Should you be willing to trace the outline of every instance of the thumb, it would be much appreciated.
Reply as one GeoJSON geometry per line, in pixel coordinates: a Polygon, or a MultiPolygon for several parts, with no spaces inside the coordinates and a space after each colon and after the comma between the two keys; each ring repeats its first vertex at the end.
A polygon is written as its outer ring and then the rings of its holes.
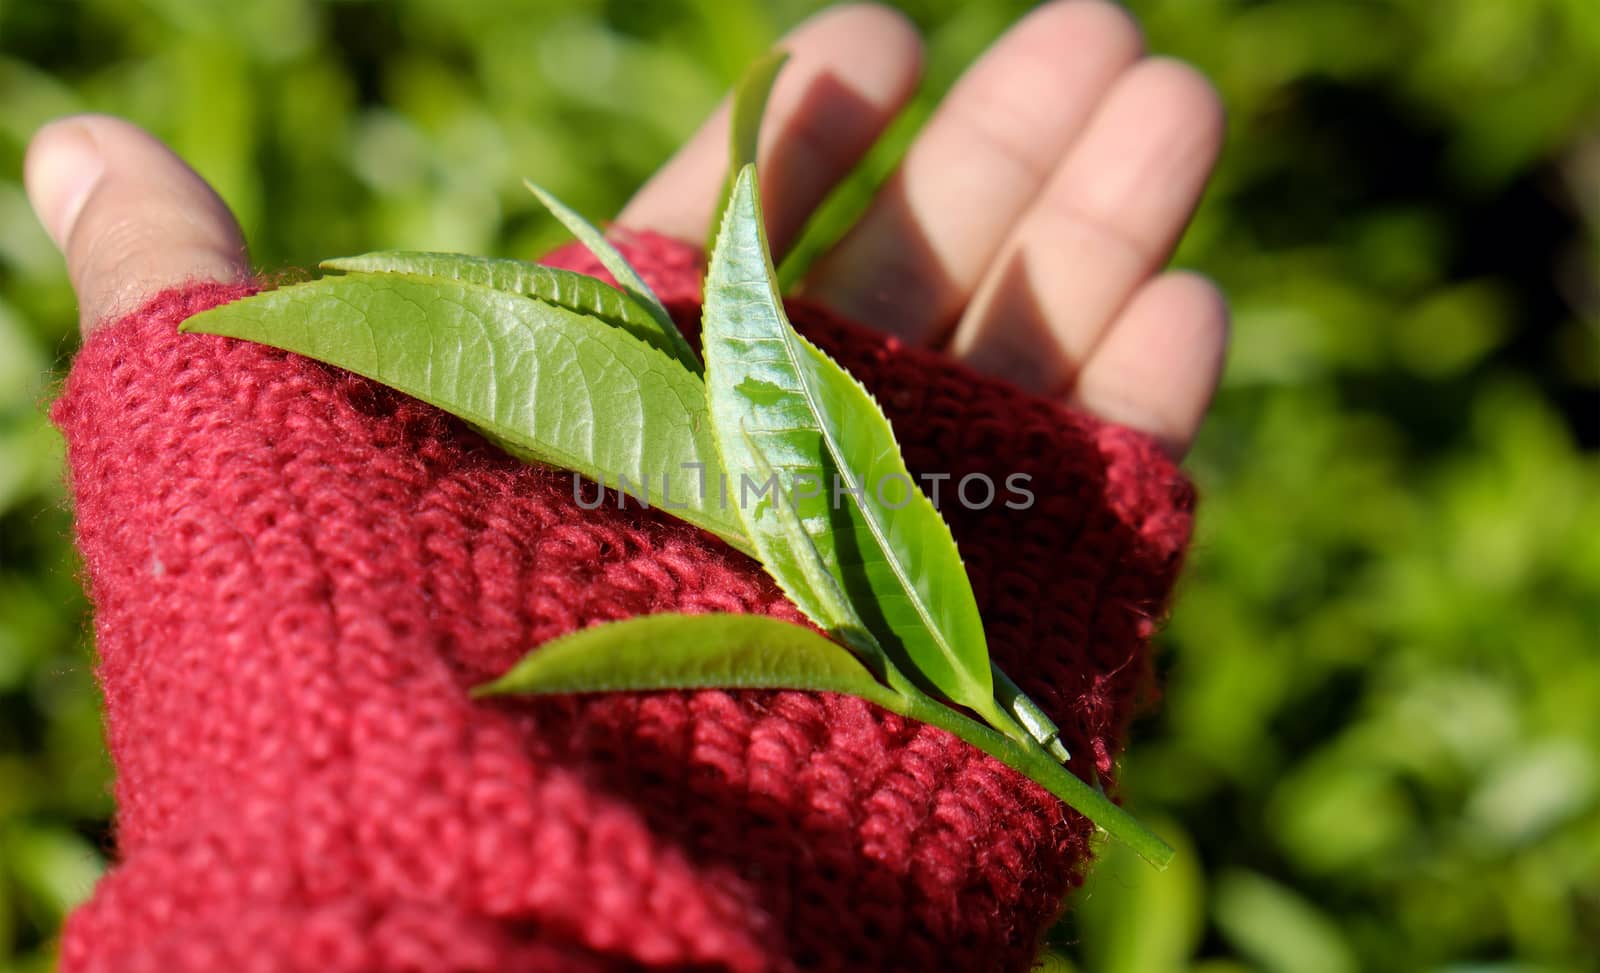
{"type": "Polygon", "coordinates": [[[24,166],[26,189],[37,217],[65,257],[80,309],[80,323],[85,331],[114,313],[131,310],[158,291],[193,279],[234,280],[248,274],[248,257],[239,227],[226,206],[201,178],[160,141],[132,123],[103,115],[77,115],[56,120],[41,128],[29,145],[24,166]]]}

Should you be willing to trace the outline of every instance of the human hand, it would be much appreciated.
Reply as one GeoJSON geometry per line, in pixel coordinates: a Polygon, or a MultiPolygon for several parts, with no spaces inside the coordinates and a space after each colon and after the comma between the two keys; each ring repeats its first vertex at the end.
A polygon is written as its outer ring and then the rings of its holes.
{"type": "MultiPolygon", "coordinates": [[[[938,345],[977,368],[1151,434],[1176,456],[1188,449],[1217,382],[1226,338],[1226,307],[1212,284],[1190,273],[1158,272],[1184,227],[1210,172],[1221,140],[1222,110],[1208,82],[1183,64],[1142,56],[1138,28],[1124,12],[1099,0],[1066,0],[1041,7],[1010,30],[957,84],[856,228],[814,268],[801,288],[807,296],[914,343],[938,345]]],[[[25,180],[35,211],[66,258],[85,328],[171,285],[195,278],[239,279],[250,271],[238,225],[215,193],[165,146],[127,121],[79,115],[44,127],[28,149],[25,180]]],[[[909,97],[920,72],[921,40],[902,16],[882,6],[843,6],[812,17],[782,41],[792,56],[772,98],[761,154],[768,226],[775,255],[781,257],[813,209],[869,148],[909,97]]],[[[725,106],[644,186],[616,219],[621,226],[704,240],[723,176],[727,142],[725,106]]]]}
{"type": "MultiPolygon", "coordinates": [[[[118,863],[62,932],[62,969],[204,970],[276,960],[280,969],[610,969],[627,962],[723,969],[1023,969],[1089,851],[1089,824],[979,751],[844,695],[701,691],[479,703],[467,693],[538,643],[605,620],[658,611],[735,611],[798,617],[749,559],[664,516],[576,506],[568,478],[507,459],[419,402],[261,345],[176,333],[177,322],[248,288],[173,285],[249,274],[238,227],[211,189],[160,143],[125,121],[80,116],[41,131],[27,158],[29,196],[66,255],[85,325],[120,319],[81,352],[52,412],[66,439],[117,784],[118,863]]],[[[1192,73],[1155,61],[1135,68],[1132,26],[1113,7],[1084,0],[1042,8],[1014,30],[962,85],[866,220],[806,284],[810,296],[915,340],[953,335],[953,353],[1025,385],[1137,424],[1176,451],[1186,445],[1214,380],[1223,329],[1221,301],[1190,277],[1150,277],[1192,203],[1216,146],[1215,103],[1192,73]],[[1062,96],[1041,118],[1075,118],[1066,131],[1026,117],[1034,78],[1062,96]],[[1077,250],[1061,274],[1028,282],[1033,267],[1077,250]],[[1091,224],[1059,213],[1116,213],[1091,224]],[[1124,116],[1169,125],[1125,129],[1124,116]]],[[[1063,726],[1079,774],[1106,774],[1149,669],[1144,646],[1181,562],[1193,493],[1146,436],[1066,412],[916,348],[899,348],[813,306],[795,306],[795,322],[879,395],[916,470],[1029,476],[1052,487],[1030,512],[947,505],[996,658],[1063,726]]],[[[819,15],[788,39],[795,58],[774,98],[767,208],[778,248],[904,99],[916,72],[916,39],[896,14],[857,6],[819,15]]],[[[620,216],[621,225],[701,240],[721,175],[723,137],[713,120],[620,216]]],[[[691,312],[696,269],[689,251],[643,233],[627,242],[669,305],[691,312]]]]}
{"type": "MultiPolygon", "coordinates": [[[[1037,9],[1006,33],[955,85],[863,218],[802,284],[803,293],[855,319],[915,343],[941,346],[977,369],[1148,432],[1176,456],[1188,449],[1218,380],[1228,328],[1225,302],[1208,280],[1183,272],[1158,273],[1185,226],[1214,164],[1222,138],[1223,110],[1208,81],[1184,64],[1143,55],[1138,27],[1124,11],[1100,0],[1064,0],[1037,9]]],[[[782,43],[792,54],[770,103],[761,152],[768,230],[779,260],[816,205],[871,145],[911,95],[920,70],[921,40],[902,16],[883,7],[848,6],[822,13],[799,27],[782,43]]],[[[721,184],[727,141],[724,108],[628,203],[617,222],[694,240],[703,239],[721,184]]]]}

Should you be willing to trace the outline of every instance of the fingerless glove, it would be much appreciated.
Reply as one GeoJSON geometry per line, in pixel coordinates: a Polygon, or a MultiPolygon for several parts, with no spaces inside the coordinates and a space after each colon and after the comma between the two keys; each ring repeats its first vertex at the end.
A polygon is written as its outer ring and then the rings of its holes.
{"type": "MultiPolygon", "coordinates": [[[[655,612],[749,612],[801,619],[755,562],[656,510],[580,507],[571,474],[518,464],[440,411],[340,370],[253,343],[175,331],[187,315],[252,292],[259,285],[200,283],[166,292],[87,339],[52,414],[66,436],[78,541],[91,600],[117,803],[114,865],[62,934],[66,973],[229,971],[591,971],[654,968],[735,971],[1025,970],[1089,854],[1089,824],[1032,782],[947,734],[840,695],[777,691],[654,692],[474,702],[467,694],[543,641],[595,623],[655,612]]],[[[1192,488],[1149,439],[1027,394],[797,300],[793,323],[876,393],[915,472],[948,474],[939,499],[972,577],[993,656],[1061,724],[1075,774],[1106,778],[1132,709],[1150,685],[1146,644],[1178,569],[1191,524],[1192,488]],[[960,502],[959,481],[979,472],[995,484],[1026,474],[1031,508],[960,502]]],[[[680,243],[641,233],[622,247],[689,333],[697,323],[701,255],[680,243]]],[[[588,252],[568,247],[547,262],[598,274],[588,252]]]]}

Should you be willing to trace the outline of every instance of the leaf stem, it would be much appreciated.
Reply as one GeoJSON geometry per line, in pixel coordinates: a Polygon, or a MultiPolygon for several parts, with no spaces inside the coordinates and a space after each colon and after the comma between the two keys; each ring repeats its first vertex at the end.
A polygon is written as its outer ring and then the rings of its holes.
{"type": "Polygon", "coordinates": [[[1063,763],[1070,761],[1070,753],[1061,742],[1059,729],[1044,711],[991,659],[991,670],[994,678],[997,701],[1029,734],[1035,741],[1063,763]]]}
{"type": "Polygon", "coordinates": [[[1021,772],[1044,787],[1113,838],[1123,842],[1157,869],[1165,870],[1175,853],[1173,848],[1102,792],[1084,782],[1056,762],[1043,750],[1031,745],[1023,745],[926,697],[886,693],[870,700],[896,713],[943,729],[1021,772]]]}

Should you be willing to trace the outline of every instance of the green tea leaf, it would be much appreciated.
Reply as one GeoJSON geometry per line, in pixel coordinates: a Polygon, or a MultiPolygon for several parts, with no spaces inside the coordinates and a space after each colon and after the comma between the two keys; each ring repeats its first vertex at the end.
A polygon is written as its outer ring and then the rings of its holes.
{"type": "Polygon", "coordinates": [[[411,251],[384,251],[322,261],[321,268],[347,272],[402,273],[477,284],[555,304],[579,314],[598,318],[627,332],[677,358],[682,343],[663,332],[659,321],[632,297],[592,276],[514,259],[499,259],[458,254],[411,251]]]}
{"type": "Polygon", "coordinates": [[[701,369],[700,363],[657,296],[639,274],[605,238],[602,232],[547,191],[527,179],[523,183],[540,201],[600,262],[615,278],[621,290],[628,295],[657,322],[663,340],[678,350],[674,356],[697,374],[701,369]]]}
{"type": "MultiPolygon", "coordinates": [[[[749,444],[757,444],[773,467],[819,488],[794,492],[795,507],[818,551],[854,607],[880,639],[892,636],[913,672],[922,675],[938,692],[1024,739],[1029,737],[997,704],[983,629],[972,590],[948,527],[911,478],[883,412],[865,389],[840,367],[794,331],[785,316],[765,239],[754,167],[746,166],[739,174],[712,259],[706,285],[702,338],[707,364],[707,392],[715,441],[729,475],[738,478],[741,502],[745,472],[760,469],[749,444]],[[884,493],[890,484],[899,484],[893,500],[884,493]]],[[[736,509],[764,564],[789,588],[801,590],[807,585],[791,544],[771,507],[735,503],[736,509]]]]}
{"type": "Polygon", "coordinates": [[[754,165],[757,161],[760,129],[765,109],[778,74],[789,58],[788,51],[774,50],[759,58],[748,67],[735,89],[730,116],[730,166],[728,175],[729,189],[737,174],[745,165],[754,165]]]}
{"type": "Polygon", "coordinates": [[[1030,778],[1156,866],[1163,869],[1172,857],[1172,849],[1106,796],[1085,784],[1030,742],[1018,743],[923,695],[905,696],[884,687],[844,648],[803,627],[764,616],[732,614],[659,614],[600,624],[551,641],[529,653],[502,677],[473,691],[474,696],[713,688],[788,689],[836,692],[857,696],[894,713],[944,729],[1030,778]]]}
{"type": "MultiPolygon", "coordinates": [[[[811,620],[852,651],[882,682],[900,676],[845,594],[801,520],[794,502],[794,483],[784,483],[780,474],[771,466],[758,442],[741,428],[756,474],[770,489],[765,502],[771,504],[777,531],[765,534],[758,550],[764,568],[796,606],[811,620]]],[[[916,690],[903,684],[903,677],[890,684],[899,691],[916,690]]]]}
{"type": "MultiPolygon", "coordinates": [[[[771,466],[758,442],[742,429],[757,474],[768,487],[768,493],[759,503],[770,503],[786,545],[760,550],[763,566],[789,597],[811,620],[852,651],[881,681],[903,695],[925,697],[924,693],[894,666],[847,598],[799,516],[793,499],[796,487],[771,466]]],[[[1058,727],[1000,669],[991,663],[998,703],[1061,762],[1070,761],[1070,754],[1060,742],[1058,727]]]]}
{"type": "MultiPolygon", "coordinates": [[[[737,174],[746,165],[754,165],[757,161],[761,124],[769,97],[777,76],[790,55],[785,50],[775,50],[763,56],[750,65],[734,88],[729,114],[730,158],[710,230],[715,234],[728,204],[737,174]]],[[[714,248],[708,243],[707,251],[714,248]]]]}
{"type": "Polygon", "coordinates": [[[768,616],[740,614],[664,614],[642,616],[583,629],[552,641],[529,653],[502,677],[474,690],[474,694],[603,692],[625,690],[714,688],[779,688],[847,693],[884,705],[896,695],[878,683],[843,647],[804,627],[768,616]]]}
{"type": "Polygon", "coordinates": [[[592,480],[625,489],[668,512],[733,542],[743,536],[738,521],[714,488],[700,489],[721,476],[700,379],[660,351],[601,321],[543,302],[474,284],[400,274],[350,274],[269,291],[192,316],[181,329],[258,341],[356,372],[446,410],[477,427],[520,458],[575,471],[592,480]]]}

